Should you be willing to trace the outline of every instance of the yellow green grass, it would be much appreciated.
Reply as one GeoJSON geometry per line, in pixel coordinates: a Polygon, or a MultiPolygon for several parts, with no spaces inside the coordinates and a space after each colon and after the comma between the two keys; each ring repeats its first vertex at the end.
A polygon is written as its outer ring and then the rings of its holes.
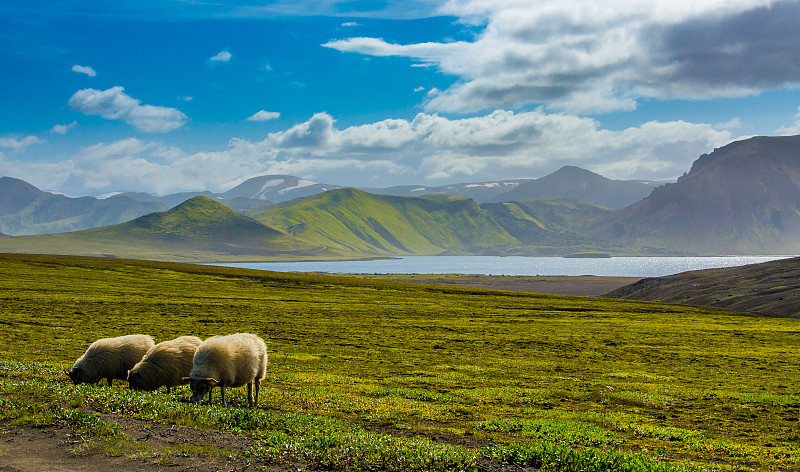
{"type": "Polygon", "coordinates": [[[56,256],[0,255],[0,418],[5,424],[64,425],[105,438],[119,436],[119,430],[96,415],[107,413],[170,424],[218,429],[252,436],[258,440],[242,457],[254,461],[297,463],[337,470],[481,470],[513,463],[553,471],[800,470],[798,415],[800,404],[800,320],[746,317],[715,310],[649,303],[452,288],[319,275],[285,274],[185,264],[56,256]],[[62,372],[96,338],[134,333],[149,333],[159,341],[190,333],[203,337],[240,331],[255,332],[269,341],[270,361],[259,410],[248,410],[242,389],[233,391],[230,409],[190,404],[188,389],[178,389],[171,394],[131,392],[123,387],[72,386],[62,372]]]}

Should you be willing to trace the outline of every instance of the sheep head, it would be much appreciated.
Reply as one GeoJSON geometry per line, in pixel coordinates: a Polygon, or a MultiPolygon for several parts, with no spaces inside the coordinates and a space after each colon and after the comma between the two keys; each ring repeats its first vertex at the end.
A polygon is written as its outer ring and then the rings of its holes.
{"type": "Polygon", "coordinates": [[[213,378],[189,377],[185,377],[181,380],[185,383],[189,383],[193,394],[192,399],[192,403],[198,403],[211,392],[212,388],[219,384],[219,381],[213,378]]]}

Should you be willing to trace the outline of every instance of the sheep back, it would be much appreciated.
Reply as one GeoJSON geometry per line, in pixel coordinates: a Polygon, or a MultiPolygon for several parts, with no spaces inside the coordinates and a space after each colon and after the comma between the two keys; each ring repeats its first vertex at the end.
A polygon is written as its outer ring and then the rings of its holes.
{"type": "Polygon", "coordinates": [[[216,336],[206,339],[198,348],[194,357],[190,378],[213,378],[223,385],[229,387],[239,387],[257,380],[263,379],[266,373],[267,357],[266,343],[259,336],[248,333],[237,333],[232,335],[216,336]]]}
{"type": "Polygon", "coordinates": [[[193,366],[193,359],[195,352],[201,343],[201,339],[194,336],[183,336],[175,339],[159,343],[149,349],[141,360],[135,364],[128,374],[128,381],[131,388],[142,390],[155,390],[163,385],[169,388],[182,384],[181,379],[190,374],[193,366]]]}
{"type": "Polygon", "coordinates": [[[108,379],[110,385],[111,379],[126,380],[128,372],[144,355],[155,344],[151,336],[145,335],[128,335],[119,337],[99,339],[92,343],[83,355],[77,359],[69,373],[70,377],[74,384],[85,383],[95,383],[104,378],[108,379]]]}

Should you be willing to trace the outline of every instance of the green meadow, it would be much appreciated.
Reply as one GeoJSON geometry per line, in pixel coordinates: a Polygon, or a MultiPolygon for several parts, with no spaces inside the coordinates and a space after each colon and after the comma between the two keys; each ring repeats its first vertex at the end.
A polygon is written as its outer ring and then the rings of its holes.
{"type": "Polygon", "coordinates": [[[297,465],[311,469],[391,471],[497,470],[526,467],[547,471],[800,470],[800,320],[743,316],[717,310],[640,302],[467,289],[332,276],[278,273],[164,262],[58,256],[0,255],[0,424],[5,429],[21,425],[70,428],[79,443],[75,453],[94,449],[117,455],[143,455],[114,421],[123,418],[230,432],[254,438],[253,446],[235,456],[242,462],[297,465]],[[267,341],[271,356],[258,410],[247,409],[244,388],[230,393],[231,408],[190,404],[188,387],[174,389],[172,394],[131,392],[121,381],[113,387],[72,385],[63,373],[95,338],[145,332],[160,341],[189,333],[203,337],[242,331],[257,333],[267,341]]]}

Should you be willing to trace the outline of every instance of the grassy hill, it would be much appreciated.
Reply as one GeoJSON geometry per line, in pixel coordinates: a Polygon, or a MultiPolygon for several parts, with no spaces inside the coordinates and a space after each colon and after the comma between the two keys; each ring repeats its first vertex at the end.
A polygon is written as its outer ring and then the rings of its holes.
{"type": "Polygon", "coordinates": [[[68,436],[75,451],[113,455],[119,467],[140,470],[145,463],[165,466],[188,456],[195,467],[209,456],[225,458],[225,470],[265,466],[270,470],[475,471],[521,470],[661,472],[747,470],[795,471],[800,467],[797,424],[800,405],[800,320],[742,316],[718,310],[652,303],[492,291],[146,261],[56,256],[0,255],[0,280],[0,423],[5,431],[32,426],[68,436]],[[191,334],[203,337],[240,331],[256,333],[268,341],[270,360],[258,410],[246,408],[246,389],[228,389],[229,408],[190,403],[187,387],[151,393],[130,391],[121,381],[113,387],[71,384],[63,372],[96,338],[135,333],[149,333],[158,341],[191,334]],[[159,430],[169,430],[168,440],[147,439],[159,430]],[[142,426],[146,434],[127,435],[131,424],[142,426]],[[201,436],[215,447],[197,445],[201,436]]]}
{"type": "Polygon", "coordinates": [[[149,214],[125,223],[69,233],[12,237],[3,238],[0,242],[0,250],[10,252],[92,255],[145,258],[160,260],[207,261],[306,259],[358,257],[345,251],[336,251],[306,243],[283,232],[262,224],[233,210],[221,203],[207,197],[195,197],[167,211],[149,214]]]}
{"type": "Polygon", "coordinates": [[[376,195],[350,188],[333,190],[320,194],[248,213],[267,225],[282,228],[311,244],[339,248],[364,254],[385,255],[430,255],[446,253],[492,253],[519,247],[519,243],[505,231],[471,200],[445,195],[435,195],[423,197],[403,197],[376,195]]]}

